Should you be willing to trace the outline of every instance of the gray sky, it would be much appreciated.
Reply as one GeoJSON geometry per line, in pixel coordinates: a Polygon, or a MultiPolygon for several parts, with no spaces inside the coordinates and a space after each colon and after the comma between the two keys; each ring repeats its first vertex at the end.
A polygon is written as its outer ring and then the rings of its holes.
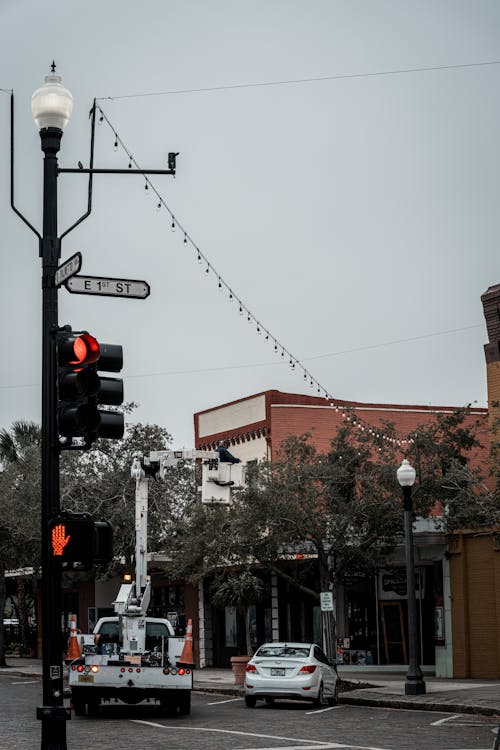
{"type": "MultiPolygon", "coordinates": [[[[217,273],[206,271],[180,230],[170,231],[171,218],[140,177],[96,176],[92,216],[63,241],[62,260],[78,250],[83,253],[83,274],[144,279],[151,284],[151,296],[144,301],[99,298],[59,292],[60,323],[87,329],[102,341],[124,345],[126,398],[140,403],[134,418],[167,426],[177,447],[193,445],[192,412],[269,388],[312,394],[299,367],[293,371],[238,310],[238,297],[258,321],[294,355],[331,394],[342,399],[410,404],[487,404],[483,345],[487,340],[479,295],[500,280],[498,257],[499,91],[500,64],[384,75],[351,75],[500,61],[500,5],[495,0],[246,0],[146,0],[68,1],[51,9],[33,0],[2,0],[0,7],[0,88],[14,89],[16,106],[16,204],[32,222],[41,227],[42,153],[30,109],[31,93],[41,84],[53,58],[74,98],[74,112],[63,137],[60,166],[89,162],[89,111],[94,97],[117,97],[98,102],[141,167],[164,168],[168,151],[179,151],[178,176],[151,178],[156,189],[235,296],[218,289],[217,273]],[[121,98],[128,95],[336,76],[331,80],[121,98]]],[[[9,96],[0,92],[0,214],[2,266],[0,308],[0,426],[8,426],[17,418],[40,420],[41,290],[37,240],[9,208],[9,96]]],[[[83,176],[61,175],[59,183],[60,232],[85,211],[87,182],[83,176]]],[[[113,132],[105,123],[97,129],[95,166],[126,168],[129,161],[121,147],[115,154],[113,132]]]]}

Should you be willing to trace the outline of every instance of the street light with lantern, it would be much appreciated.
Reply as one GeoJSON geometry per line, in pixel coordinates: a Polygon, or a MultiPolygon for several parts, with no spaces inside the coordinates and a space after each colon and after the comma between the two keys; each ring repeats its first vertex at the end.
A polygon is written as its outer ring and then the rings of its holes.
{"type": "MultiPolygon", "coordinates": [[[[42,441],[41,544],[42,578],[41,593],[42,607],[43,689],[43,706],[37,709],[37,716],[42,722],[41,750],[66,750],[66,720],[70,718],[70,709],[64,707],[64,701],[61,645],[62,621],[61,565],[51,553],[51,521],[60,514],[59,458],[61,450],[67,446],[60,444],[57,415],[57,360],[58,306],[56,274],[61,253],[61,240],[90,215],[92,200],[92,181],[94,173],[109,174],[161,174],[176,175],[176,152],[170,152],[168,170],[110,169],[93,169],[96,100],[90,112],[92,125],[89,168],[59,168],[57,158],[64,129],[69,121],[73,106],[73,96],[63,85],[53,61],[51,71],[45,78],[45,83],[32,95],[32,113],[41,138],[41,146],[44,156],[43,199],[43,227],[42,234],[25,218],[15,205],[14,198],[14,96],[11,92],[11,207],[39,239],[39,253],[42,260],[42,414],[41,425],[42,441]],[[89,180],[87,211],[59,237],[57,223],[57,176],[64,172],[88,174],[89,180]]],[[[118,435],[104,435],[104,437],[118,437],[118,435]]]]}
{"type": "Polygon", "coordinates": [[[416,476],[416,472],[407,459],[404,459],[397,471],[397,479],[402,488],[403,494],[406,569],[407,591],[408,625],[409,665],[405,683],[405,695],[412,695],[424,694],[427,690],[420,666],[418,656],[419,648],[418,644],[414,557],[413,535],[412,500],[412,489],[416,476]]]}
{"type": "Polygon", "coordinates": [[[50,553],[50,522],[60,511],[59,476],[59,453],[57,419],[56,333],[58,325],[58,302],[55,278],[60,256],[60,245],[57,228],[57,188],[58,166],[57,158],[64,129],[69,120],[73,105],[73,96],[63,85],[53,62],[51,72],[45,78],[45,83],[32,95],[32,113],[40,134],[42,150],[44,154],[43,201],[43,228],[40,240],[40,253],[42,260],[42,525],[42,646],[43,668],[43,706],[38,709],[37,716],[42,722],[41,748],[53,750],[66,749],[66,719],[70,717],[69,710],[64,707],[61,643],[62,622],[61,566],[50,553]]]}

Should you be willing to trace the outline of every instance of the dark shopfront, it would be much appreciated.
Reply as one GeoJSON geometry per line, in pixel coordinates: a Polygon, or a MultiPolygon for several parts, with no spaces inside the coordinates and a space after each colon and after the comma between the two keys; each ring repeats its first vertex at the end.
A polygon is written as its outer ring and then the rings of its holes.
{"type": "MultiPolygon", "coordinates": [[[[362,577],[353,576],[346,578],[343,590],[338,595],[337,642],[339,663],[357,665],[372,664],[408,664],[408,639],[406,585],[405,567],[396,566],[379,572],[378,576],[362,577]]],[[[280,640],[322,643],[321,614],[320,603],[283,578],[278,578],[278,616],[280,640]]],[[[430,562],[416,567],[416,579],[418,630],[422,653],[421,664],[431,665],[435,663],[435,647],[437,643],[435,634],[436,608],[442,596],[442,564],[430,562]]],[[[211,607],[213,666],[228,667],[231,656],[245,654],[245,617],[233,607],[211,607]]],[[[266,595],[261,602],[250,607],[250,624],[252,645],[254,649],[263,642],[272,640],[272,616],[270,592],[270,582],[266,579],[266,595]]],[[[310,562],[296,565],[296,577],[306,586],[317,589],[317,572],[310,562]]],[[[209,591],[205,590],[205,601],[209,601],[209,591]]]]}
{"type": "MultiPolygon", "coordinates": [[[[375,578],[350,577],[346,579],[344,589],[344,627],[339,615],[338,659],[341,664],[408,664],[408,624],[405,567],[394,567],[381,570],[375,578]]],[[[422,664],[432,665],[435,661],[435,647],[436,643],[435,624],[436,620],[435,611],[442,595],[442,566],[440,562],[417,567],[415,573],[415,587],[417,598],[417,624],[422,664]]]]}

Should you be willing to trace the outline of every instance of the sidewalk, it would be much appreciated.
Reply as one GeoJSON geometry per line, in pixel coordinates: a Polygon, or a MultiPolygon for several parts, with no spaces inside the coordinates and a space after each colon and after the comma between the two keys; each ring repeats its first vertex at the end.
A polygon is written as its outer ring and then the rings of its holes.
{"type": "MultiPolygon", "coordinates": [[[[466,713],[500,717],[500,680],[479,680],[471,679],[461,680],[437,678],[424,672],[426,687],[426,694],[417,696],[406,696],[404,691],[405,685],[405,672],[403,667],[395,671],[384,671],[380,668],[339,666],[339,674],[344,684],[340,696],[339,702],[344,704],[427,710],[451,713],[466,713]]],[[[235,696],[243,695],[243,687],[235,685],[231,669],[217,668],[206,668],[194,671],[194,690],[235,696]]],[[[42,664],[41,660],[12,657],[7,657],[8,668],[0,668],[0,675],[42,677],[42,664]]]]}

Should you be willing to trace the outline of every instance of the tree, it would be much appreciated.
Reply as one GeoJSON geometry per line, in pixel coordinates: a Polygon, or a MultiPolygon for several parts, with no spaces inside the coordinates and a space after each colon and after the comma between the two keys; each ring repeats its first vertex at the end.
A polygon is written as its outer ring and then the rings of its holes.
{"type": "MultiPolygon", "coordinates": [[[[284,440],[276,460],[262,463],[251,469],[247,488],[239,493],[230,508],[193,505],[177,530],[172,566],[177,576],[184,576],[195,582],[204,577],[219,577],[224,570],[266,569],[272,571],[306,594],[318,600],[320,591],[329,591],[334,578],[333,591],[348,574],[370,574],[386,564],[395,548],[403,540],[403,515],[401,505],[401,491],[396,478],[396,470],[401,460],[401,449],[391,424],[383,424],[379,434],[362,428],[353,412],[332,439],[329,452],[321,455],[311,443],[309,435],[291,436],[284,440]],[[289,557],[308,552],[317,556],[317,587],[301,577],[297,565],[291,572],[289,557]]],[[[408,456],[416,463],[420,481],[414,492],[416,512],[427,515],[432,510],[446,509],[440,524],[445,531],[463,524],[485,526],[495,520],[495,503],[478,470],[472,468],[468,459],[472,450],[478,447],[477,424],[470,421],[467,410],[459,410],[418,428],[410,438],[408,456]]]]}
{"type": "Polygon", "coordinates": [[[213,604],[229,607],[235,607],[236,609],[244,619],[245,625],[245,633],[246,655],[253,656],[253,649],[251,640],[250,621],[250,606],[258,601],[261,597],[264,591],[264,584],[260,578],[247,568],[226,575],[221,582],[217,580],[212,584],[212,588],[215,592],[212,598],[213,604]]]}
{"type": "Polygon", "coordinates": [[[500,523],[500,508],[497,495],[487,482],[487,476],[495,467],[494,454],[495,440],[492,441],[489,466],[485,461],[473,466],[472,462],[473,452],[482,447],[478,435],[484,423],[477,419],[472,420],[468,406],[446,414],[439,414],[432,422],[421,425],[410,434],[408,457],[417,470],[417,482],[412,495],[417,514],[424,516],[434,512],[439,527],[445,531],[456,531],[462,529],[488,528],[500,523]]]}
{"type": "MultiPolygon", "coordinates": [[[[0,664],[5,665],[5,651],[3,619],[6,598],[5,573],[9,568],[39,567],[40,519],[40,498],[39,482],[41,435],[39,426],[32,422],[15,421],[10,430],[2,429],[0,433],[0,460],[3,465],[3,470],[0,474],[0,499],[2,514],[2,523],[0,529],[0,611],[2,615],[0,626],[0,664]]],[[[24,586],[25,581],[22,576],[17,579],[18,593],[18,611],[22,643],[25,651],[29,649],[30,638],[24,586]]]]}
{"type": "MultiPolygon", "coordinates": [[[[160,450],[169,447],[171,437],[165,429],[155,425],[133,424],[127,423],[125,438],[120,441],[98,440],[90,451],[62,451],[60,465],[61,509],[90,513],[95,520],[111,520],[114,533],[114,562],[109,566],[102,566],[97,572],[100,577],[113,574],[123,558],[132,566],[135,552],[135,484],[130,475],[133,458],[137,452],[147,456],[151,450],[160,450]]],[[[10,431],[0,432],[0,457],[4,464],[4,471],[0,473],[0,500],[2,512],[2,525],[0,529],[0,577],[3,585],[5,570],[22,567],[33,567],[36,576],[40,568],[41,480],[40,429],[32,423],[16,422],[10,431]]],[[[174,524],[182,515],[184,506],[195,496],[194,468],[186,462],[169,470],[166,481],[150,482],[148,547],[150,551],[161,551],[168,546],[174,524]]],[[[3,613],[5,596],[0,585],[0,606],[3,613]]],[[[3,622],[0,631],[0,655],[2,653],[3,622]]],[[[73,572],[64,576],[75,576],[73,572]]]]}

